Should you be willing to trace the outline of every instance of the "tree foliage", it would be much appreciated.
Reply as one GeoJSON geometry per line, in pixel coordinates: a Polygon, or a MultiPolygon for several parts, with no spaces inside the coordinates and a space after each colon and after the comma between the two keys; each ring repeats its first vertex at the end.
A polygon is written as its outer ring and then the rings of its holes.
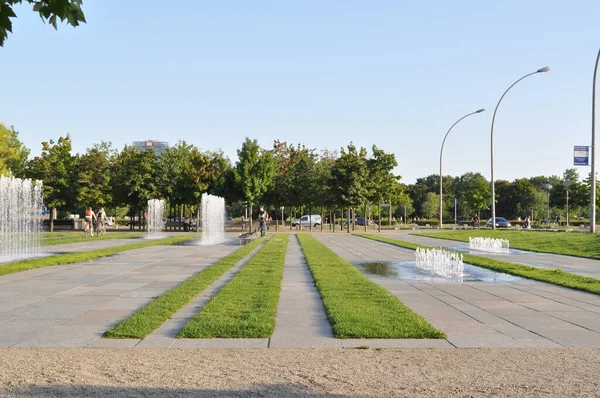
{"type": "Polygon", "coordinates": [[[2,47],[10,32],[12,34],[12,18],[16,18],[15,5],[25,2],[26,3],[32,4],[32,10],[38,13],[41,19],[57,29],[58,20],[65,22],[74,27],[86,22],[84,13],[81,7],[83,0],[0,0],[0,47],[2,47]]]}
{"type": "Polygon", "coordinates": [[[25,177],[25,168],[28,156],[29,156],[29,151],[18,138],[18,133],[11,125],[10,129],[0,122],[0,175],[9,175],[11,174],[16,177],[25,177]]]}

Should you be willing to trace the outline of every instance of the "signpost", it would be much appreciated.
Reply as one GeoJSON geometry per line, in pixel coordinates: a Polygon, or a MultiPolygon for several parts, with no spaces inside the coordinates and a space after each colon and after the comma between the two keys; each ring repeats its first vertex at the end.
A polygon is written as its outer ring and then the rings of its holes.
{"type": "Polygon", "coordinates": [[[574,165],[577,166],[589,166],[589,147],[587,146],[574,146],[574,165]]]}

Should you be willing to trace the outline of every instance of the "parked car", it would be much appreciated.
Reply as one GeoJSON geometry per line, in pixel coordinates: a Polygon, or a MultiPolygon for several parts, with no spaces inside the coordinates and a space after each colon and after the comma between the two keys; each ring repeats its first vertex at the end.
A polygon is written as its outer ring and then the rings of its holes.
{"type": "MultiPolygon", "coordinates": [[[[373,222],[369,219],[364,217],[357,217],[355,221],[355,224],[358,226],[365,226],[365,224],[368,226],[372,225],[373,222]]],[[[346,226],[348,223],[348,221],[347,221],[342,225],[346,226]]]]}
{"type": "MultiPolygon", "coordinates": [[[[496,227],[507,227],[505,228],[511,227],[511,225],[509,221],[502,217],[496,217],[496,227]]],[[[492,227],[492,218],[488,218],[490,219],[487,222],[487,227],[492,227]]]]}
{"type": "Polygon", "coordinates": [[[113,217],[106,217],[104,221],[105,226],[111,226],[115,223],[114,222],[112,218],[113,217]]]}
{"type": "Polygon", "coordinates": [[[292,227],[299,225],[303,227],[309,227],[312,223],[313,227],[315,227],[319,226],[322,222],[321,216],[319,215],[304,215],[299,219],[295,219],[297,220],[292,221],[292,227]]]}

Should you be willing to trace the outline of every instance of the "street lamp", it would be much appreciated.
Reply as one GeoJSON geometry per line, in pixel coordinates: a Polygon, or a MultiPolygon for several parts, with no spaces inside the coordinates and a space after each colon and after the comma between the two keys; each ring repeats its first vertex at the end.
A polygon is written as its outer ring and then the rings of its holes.
{"type": "Polygon", "coordinates": [[[552,187],[552,185],[548,183],[544,184],[543,183],[542,187],[547,190],[548,199],[547,200],[547,217],[546,221],[548,225],[550,222],[550,190],[552,187]]]}
{"type": "Polygon", "coordinates": [[[471,115],[484,112],[486,110],[482,108],[474,112],[472,112],[462,117],[453,124],[450,128],[445,135],[441,146],[440,155],[440,189],[439,220],[439,229],[443,228],[443,192],[442,179],[443,181],[442,172],[442,167],[443,151],[445,142],[448,135],[455,125],[459,123],[462,120],[471,115]]]}
{"type": "Polygon", "coordinates": [[[569,224],[569,188],[572,184],[572,181],[568,180],[565,180],[562,184],[566,189],[566,225],[568,228],[569,224]]]}
{"type": "Polygon", "coordinates": [[[496,217],[495,206],[495,190],[494,173],[495,169],[494,160],[494,124],[497,110],[502,100],[509,90],[518,83],[522,80],[532,75],[539,73],[547,72],[551,69],[548,67],[544,67],[537,70],[522,77],[516,81],[510,86],[508,88],[500,98],[495,108],[492,120],[491,129],[491,187],[492,217],[492,229],[496,229],[496,225],[495,221],[496,217]]]}
{"type": "Polygon", "coordinates": [[[591,200],[590,207],[591,205],[590,222],[590,232],[594,233],[596,228],[596,139],[595,128],[596,124],[595,115],[595,111],[596,107],[595,103],[596,91],[596,81],[599,63],[600,63],[600,49],[595,63],[593,82],[592,105],[592,143],[591,176],[591,200]]]}

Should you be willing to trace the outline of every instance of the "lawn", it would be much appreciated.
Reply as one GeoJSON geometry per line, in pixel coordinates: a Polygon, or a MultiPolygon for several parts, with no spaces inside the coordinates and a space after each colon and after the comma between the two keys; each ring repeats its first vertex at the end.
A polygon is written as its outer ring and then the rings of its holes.
{"type": "Polygon", "coordinates": [[[174,314],[220,277],[264,241],[259,239],[255,240],[215,263],[153,301],[105,333],[103,337],[114,338],[144,338],[155,330],[174,314]]]}
{"type": "Polygon", "coordinates": [[[419,235],[442,239],[447,239],[468,242],[469,237],[481,237],[500,238],[509,240],[511,248],[537,252],[543,252],[596,259],[600,259],[600,234],[565,232],[534,231],[528,230],[461,230],[459,231],[437,232],[420,232],[416,234],[419,235]]]}
{"type": "Polygon", "coordinates": [[[41,234],[41,245],[46,246],[82,242],[87,241],[98,240],[121,239],[129,239],[148,234],[145,232],[108,232],[102,236],[95,235],[94,237],[86,237],[84,231],[75,231],[73,232],[45,232],[41,234]]]}
{"type": "MultiPolygon", "coordinates": [[[[463,254],[463,262],[495,271],[549,283],[561,286],[596,294],[600,294],[600,280],[595,278],[587,277],[567,272],[560,269],[554,269],[540,268],[511,263],[489,258],[468,254],[463,254]]],[[[408,249],[425,248],[434,248],[432,247],[370,234],[358,234],[357,236],[387,243],[408,249]]]]}
{"type": "Polygon", "coordinates": [[[431,326],[427,321],[404,305],[393,295],[383,288],[371,281],[353,266],[337,255],[311,235],[301,234],[298,238],[302,247],[310,270],[324,305],[335,336],[341,338],[445,338],[445,334],[431,326]]]}
{"type": "Polygon", "coordinates": [[[60,254],[41,258],[24,260],[0,265],[0,276],[23,271],[51,266],[75,263],[84,262],[130,250],[138,249],[152,246],[163,245],[172,245],[197,237],[195,236],[174,236],[165,239],[147,240],[141,242],[102,249],[83,252],[60,254]]]}
{"type": "Polygon", "coordinates": [[[277,234],[251,259],[221,291],[210,300],[207,304],[180,332],[178,338],[265,338],[271,336],[274,331],[277,308],[289,234],[277,234]]]}

